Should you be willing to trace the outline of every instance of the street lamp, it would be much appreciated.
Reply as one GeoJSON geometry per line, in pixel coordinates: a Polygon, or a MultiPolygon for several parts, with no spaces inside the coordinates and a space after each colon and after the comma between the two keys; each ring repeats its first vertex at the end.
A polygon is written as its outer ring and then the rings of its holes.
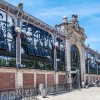
{"type": "Polygon", "coordinates": [[[20,28],[18,27],[16,27],[15,30],[15,32],[20,34],[21,32],[20,28]]]}
{"type": "Polygon", "coordinates": [[[16,64],[17,68],[21,66],[21,40],[20,35],[21,31],[19,27],[17,27],[15,28],[16,36],[16,64]]]}
{"type": "Polygon", "coordinates": [[[55,85],[55,89],[56,91],[56,77],[57,65],[57,60],[58,62],[57,55],[56,48],[58,47],[58,43],[56,42],[55,41],[54,48],[54,66],[55,76],[54,74],[55,78],[54,81],[55,79],[54,83],[55,85]]]}
{"type": "Polygon", "coordinates": [[[21,40],[20,36],[21,32],[21,27],[20,29],[21,25],[21,21],[23,14],[23,4],[21,3],[19,3],[17,9],[17,15],[16,13],[17,21],[17,25],[16,23],[17,27],[15,29],[16,35],[17,33],[16,38],[16,64],[17,68],[20,67],[21,67],[21,40]]]}

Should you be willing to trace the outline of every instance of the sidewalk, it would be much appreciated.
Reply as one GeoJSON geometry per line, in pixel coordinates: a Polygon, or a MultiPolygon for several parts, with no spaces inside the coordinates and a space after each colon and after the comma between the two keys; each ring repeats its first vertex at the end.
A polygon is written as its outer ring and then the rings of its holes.
{"type": "Polygon", "coordinates": [[[100,88],[98,87],[91,87],[93,88],[83,89],[79,90],[81,91],[78,90],[67,93],[54,95],[48,96],[46,97],[48,98],[43,98],[40,96],[36,97],[39,99],[37,100],[100,100],[100,88]]]}

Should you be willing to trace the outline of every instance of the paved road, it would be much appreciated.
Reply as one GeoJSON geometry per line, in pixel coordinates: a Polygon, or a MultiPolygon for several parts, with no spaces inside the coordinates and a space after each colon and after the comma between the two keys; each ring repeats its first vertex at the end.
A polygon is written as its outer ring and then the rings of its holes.
{"type": "Polygon", "coordinates": [[[85,89],[81,89],[80,91],[78,90],[68,93],[61,94],[54,96],[49,96],[46,98],[38,97],[38,100],[100,100],[100,87],[91,87],[93,88],[85,89]]]}

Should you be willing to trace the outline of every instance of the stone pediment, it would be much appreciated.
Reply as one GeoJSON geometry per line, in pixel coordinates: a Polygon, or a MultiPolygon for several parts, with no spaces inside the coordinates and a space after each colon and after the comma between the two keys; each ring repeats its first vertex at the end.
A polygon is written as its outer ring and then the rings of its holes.
{"type": "Polygon", "coordinates": [[[62,33],[64,33],[68,40],[69,39],[73,39],[77,40],[81,42],[84,42],[87,37],[86,36],[84,32],[84,28],[80,27],[77,19],[78,16],[76,15],[72,15],[72,19],[68,22],[67,17],[65,17],[63,18],[63,22],[61,24],[57,25],[60,29],[62,33]]]}
{"type": "Polygon", "coordinates": [[[79,42],[83,44],[84,44],[86,37],[84,34],[79,33],[76,31],[74,31],[76,30],[71,27],[70,28],[69,26],[68,31],[66,35],[66,38],[69,40],[73,40],[75,42],[79,42]]]}
{"type": "Polygon", "coordinates": [[[84,32],[84,28],[80,27],[78,23],[78,21],[70,21],[68,24],[68,30],[70,30],[70,29],[74,31],[78,34],[84,36],[82,37],[86,38],[86,36],[84,32]]]}

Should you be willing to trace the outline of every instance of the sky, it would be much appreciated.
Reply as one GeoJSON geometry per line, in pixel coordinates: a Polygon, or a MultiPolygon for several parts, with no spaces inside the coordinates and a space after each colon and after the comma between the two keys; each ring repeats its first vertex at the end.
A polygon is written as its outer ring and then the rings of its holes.
{"type": "Polygon", "coordinates": [[[79,25],[84,28],[86,36],[87,36],[86,43],[85,41],[86,46],[89,45],[90,45],[90,48],[94,49],[96,51],[98,50],[100,53],[100,0],[4,0],[10,3],[15,6],[17,6],[18,3],[21,2],[24,4],[24,11],[30,14],[46,23],[54,27],[56,24],[60,24],[62,22],[62,18],[65,16],[67,16],[68,20],[71,20],[71,15],[73,14],[77,14],[78,16],[79,25]]]}

